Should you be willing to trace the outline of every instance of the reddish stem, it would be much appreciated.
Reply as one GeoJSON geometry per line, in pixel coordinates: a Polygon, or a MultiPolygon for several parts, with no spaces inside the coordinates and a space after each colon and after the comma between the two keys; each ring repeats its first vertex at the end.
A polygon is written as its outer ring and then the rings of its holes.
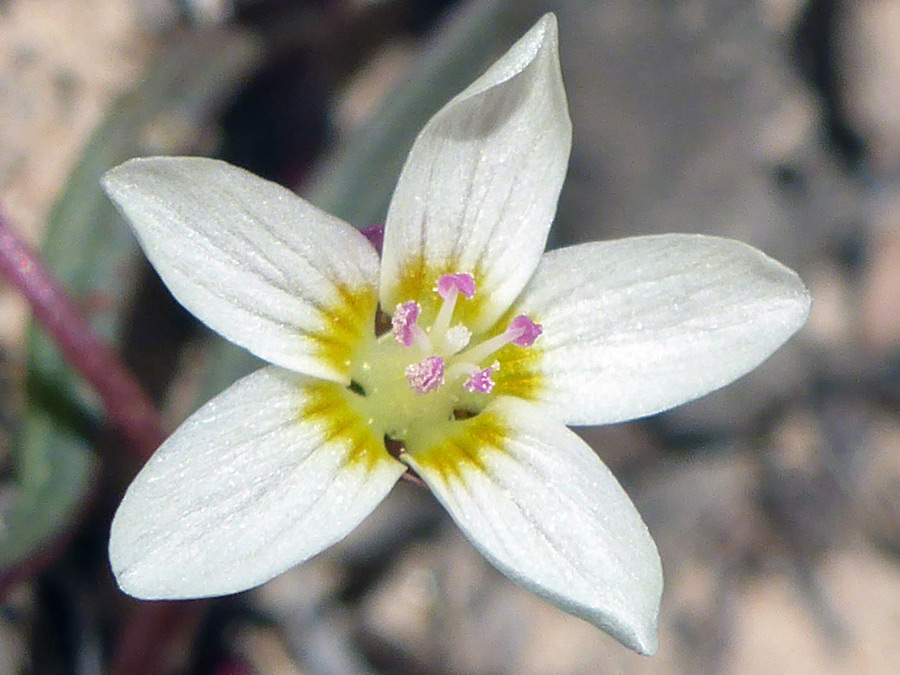
{"type": "MultiPolygon", "coordinates": [[[[137,380],[114,351],[104,345],[72,300],[39,258],[9,227],[0,214],[0,274],[19,290],[28,301],[37,320],[41,323],[72,366],[95,388],[104,402],[108,416],[140,459],[145,462],[165,438],[162,423],[156,410],[137,380]]],[[[116,675],[154,674],[165,656],[160,646],[169,643],[173,635],[196,617],[201,605],[194,603],[141,603],[133,609],[120,633],[117,651],[113,657],[110,672],[116,675]]],[[[39,554],[25,564],[25,568],[34,571],[43,559],[39,554]]]]}
{"type": "MultiPolygon", "coordinates": [[[[165,438],[159,415],[136,379],[114,351],[104,345],[72,300],[39,258],[9,227],[0,214],[0,274],[19,290],[28,301],[35,316],[58,346],[69,364],[91,384],[102,398],[109,418],[124,436],[140,459],[146,461],[165,438]]],[[[155,602],[140,604],[134,608],[121,632],[109,672],[115,675],[135,675],[155,672],[165,656],[161,647],[169,642],[174,634],[197,619],[202,603],[155,602]]],[[[363,232],[380,254],[384,230],[383,224],[366,228],[363,232]]],[[[411,476],[407,479],[419,483],[411,476]]]]}
{"type": "Polygon", "coordinates": [[[96,390],[102,399],[110,419],[125,437],[140,459],[146,461],[165,438],[158,413],[138,382],[114,351],[104,345],[72,300],[39,258],[9,227],[0,214],[0,273],[26,297],[35,316],[52,338],[69,362],[96,390]]]}
{"type": "Polygon", "coordinates": [[[112,658],[108,672],[111,675],[152,675],[169,670],[163,666],[168,662],[184,660],[172,651],[179,635],[190,635],[194,631],[206,604],[202,601],[155,601],[141,603],[134,607],[124,628],[119,634],[117,648],[112,658]]]}

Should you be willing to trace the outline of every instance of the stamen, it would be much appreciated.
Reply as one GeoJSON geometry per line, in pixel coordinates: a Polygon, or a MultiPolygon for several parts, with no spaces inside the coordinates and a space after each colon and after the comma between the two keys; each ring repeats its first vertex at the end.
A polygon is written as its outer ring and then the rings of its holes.
{"type": "Polygon", "coordinates": [[[440,345],[441,340],[445,340],[458,296],[461,292],[467,298],[473,297],[476,289],[474,277],[469,274],[461,273],[443,275],[438,279],[435,290],[444,300],[431,329],[431,333],[436,342],[440,345]]]}
{"type": "Polygon", "coordinates": [[[419,316],[421,309],[420,305],[414,301],[398,304],[391,319],[393,337],[397,342],[406,347],[410,347],[414,344],[415,336],[413,329],[419,316]]]}
{"type": "Polygon", "coordinates": [[[524,347],[530,346],[542,333],[542,326],[534,322],[524,314],[513,319],[506,331],[477,345],[462,353],[457,357],[461,360],[478,363],[511,342],[524,347]]]}
{"type": "Polygon", "coordinates": [[[404,303],[398,304],[391,319],[392,325],[392,333],[396,341],[407,348],[417,344],[423,353],[433,353],[432,344],[426,333],[416,324],[421,311],[420,305],[415,300],[404,303]]]}
{"type": "Polygon", "coordinates": [[[488,394],[493,390],[495,383],[491,377],[492,373],[499,369],[499,362],[495,361],[492,365],[487,368],[477,371],[470,376],[468,380],[464,383],[464,387],[469,391],[473,393],[481,393],[488,394]]]}
{"type": "Polygon", "coordinates": [[[515,345],[526,347],[531,346],[534,342],[543,332],[541,325],[534,322],[526,315],[520,315],[514,318],[507,330],[507,335],[518,334],[511,340],[515,345]]]}
{"type": "Polygon", "coordinates": [[[420,362],[408,365],[405,370],[405,375],[410,386],[416,393],[421,395],[436,390],[443,384],[445,368],[444,361],[440,356],[431,356],[424,359],[420,362]]]}
{"type": "Polygon", "coordinates": [[[450,294],[455,291],[462,293],[469,299],[473,297],[476,291],[475,279],[472,275],[465,273],[442,275],[438,280],[435,289],[442,298],[447,299],[450,294]]]}

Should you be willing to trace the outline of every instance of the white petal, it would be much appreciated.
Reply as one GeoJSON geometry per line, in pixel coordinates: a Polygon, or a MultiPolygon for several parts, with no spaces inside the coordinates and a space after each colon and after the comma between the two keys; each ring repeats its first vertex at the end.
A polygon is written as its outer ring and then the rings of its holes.
{"type": "Polygon", "coordinates": [[[637,510],[612,474],[578,436],[554,420],[544,417],[533,405],[508,397],[495,400],[483,413],[467,421],[454,423],[464,429],[423,452],[413,451],[404,458],[428,484],[472,543],[503,573],[551,603],[603,629],[630,648],[650,655],[657,650],[657,621],[663,582],[661,566],[655,545],[637,510]]]}
{"type": "MultiPolygon", "coordinates": [[[[340,364],[323,357],[322,343],[334,338],[334,315],[347,312],[347,294],[369,295],[368,309],[374,317],[378,257],[362,235],[348,225],[316,208],[284,188],[220,161],[198,158],[147,158],[132,160],[108,172],[103,181],[105,189],[132,224],[146,254],[175,297],[208,326],[266,360],[297,371],[339,381],[347,376],[340,364]]],[[[368,316],[358,320],[367,325],[368,316]]]]}
{"type": "Polygon", "coordinates": [[[542,384],[536,396],[554,416],[568,424],[600,424],[617,422],[655,413],[685,403],[725,385],[756,367],[805,323],[811,300],[801,280],[794,272],[750,246],[732,240],[696,235],[663,235],[581,245],[546,253],[515,311],[526,312],[542,324],[545,332],[534,345],[543,351],[537,366],[542,384]]]}
{"type": "Polygon", "coordinates": [[[555,16],[547,14],[480,78],[446,105],[428,123],[415,142],[403,170],[386,219],[381,286],[382,306],[394,308],[397,303],[429,294],[439,275],[448,272],[473,272],[479,285],[477,297],[485,298],[471,329],[486,329],[511,304],[529,278],[543,251],[567,165],[571,143],[571,126],[560,72],[555,16]]]}
{"type": "Polygon", "coordinates": [[[382,444],[341,406],[328,403],[340,400],[341,386],[269,367],[247,376],[195,413],[163,444],[131,484],[112,522],[109,558],[118,583],[125,592],[144,599],[172,599],[205,597],[237,592],[265,582],[346,536],[383,498],[406,468],[387,454],[382,444]],[[318,414],[301,418],[312,405],[318,414]]]}

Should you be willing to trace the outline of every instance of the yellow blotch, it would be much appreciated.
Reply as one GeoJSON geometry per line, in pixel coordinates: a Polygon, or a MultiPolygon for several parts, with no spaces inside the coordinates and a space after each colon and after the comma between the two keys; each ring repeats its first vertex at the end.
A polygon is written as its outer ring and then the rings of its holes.
{"type": "MultiPolygon", "coordinates": [[[[427,265],[423,257],[419,256],[404,265],[401,269],[397,294],[398,303],[413,300],[418,301],[422,308],[422,314],[427,322],[433,321],[443,301],[439,294],[434,290],[438,279],[445,274],[467,273],[472,275],[476,284],[476,294],[471,300],[461,296],[457,301],[454,317],[454,321],[469,325],[473,324],[483,311],[487,299],[486,294],[482,292],[484,275],[480,269],[470,270],[460,268],[456,259],[450,259],[438,266],[427,265]]],[[[393,312],[393,306],[388,311],[393,312]]]]}
{"type": "MultiPolygon", "coordinates": [[[[499,350],[495,356],[501,368],[493,374],[495,385],[493,395],[507,395],[530,401],[536,400],[544,385],[539,365],[543,352],[541,345],[542,336],[538,338],[531,346],[523,347],[510,343],[499,350]]],[[[515,317],[523,312],[513,305],[498,321],[493,330],[489,334],[489,338],[504,331],[515,317]]],[[[529,315],[533,322],[540,324],[540,317],[529,315]]]]}
{"type": "Polygon", "coordinates": [[[370,471],[378,462],[386,460],[393,461],[385,448],[382,437],[368,425],[361,415],[350,403],[350,397],[357,396],[340,385],[325,381],[314,381],[304,386],[305,402],[297,414],[304,423],[311,423],[319,426],[323,436],[323,442],[339,442],[347,451],[344,466],[361,466],[370,471]]]}
{"type": "Polygon", "coordinates": [[[514,344],[507,345],[497,352],[496,356],[501,368],[492,375],[495,382],[494,395],[507,395],[534,402],[543,388],[543,378],[538,367],[543,351],[535,344],[529,347],[520,347],[514,344]]]}
{"type": "Polygon", "coordinates": [[[314,343],[313,351],[316,356],[330,365],[337,371],[349,376],[350,368],[356,354],[366,337],[374,338],[374,325],[377,300],[375,288],[363,287],[355,290],[345,286],[337,286],[338,298],[334,305],[318,308],[325,320],[325,327],[321,332],[307,334],[306,338],[314,343]]]}
{"type": "Polygon", "coordinates": [[[485,457],[492,452],[504,452],[505,442],[510,436],[509,429],[499,415],[488,411],[467,420],[448,423],[433,433],[437,438],[411,440],[409,449],[417,464],[434,472],[445,482],[452,480],[463,481],[465,470],[485,470],[485,457]],[[446,434],[442,439],[438,435],[442,430],[446,434]],[[425,446],[424,450],[416,448],[421,445],[425,446]]]}

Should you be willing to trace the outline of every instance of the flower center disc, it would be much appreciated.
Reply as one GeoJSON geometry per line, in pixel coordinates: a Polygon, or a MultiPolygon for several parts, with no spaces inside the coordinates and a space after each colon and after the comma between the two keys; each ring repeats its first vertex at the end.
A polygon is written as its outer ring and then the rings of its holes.
{"type": "Polygon", "coordinates": [[[474,278],[468,274],[449,274],[438,278],[434,291],[444,299],[431,325],[424,328],[419,325],[423,308],[414,300],[398,304],[391,317],[391,331],[373,340],[361,353],[351,374],[356,407],[375,432],[401,442],[423,435],[456,419],[473,417],[487,406],[494,387],[493,373],[501,367],[491,356],[510,342],[528,348],[542,332],[542,327],[524,315],[516,316],[504,332],[492,337],[474,336],[466,325],[451,323],[458,300],[472,299],[476,291],[474,278]]]}

